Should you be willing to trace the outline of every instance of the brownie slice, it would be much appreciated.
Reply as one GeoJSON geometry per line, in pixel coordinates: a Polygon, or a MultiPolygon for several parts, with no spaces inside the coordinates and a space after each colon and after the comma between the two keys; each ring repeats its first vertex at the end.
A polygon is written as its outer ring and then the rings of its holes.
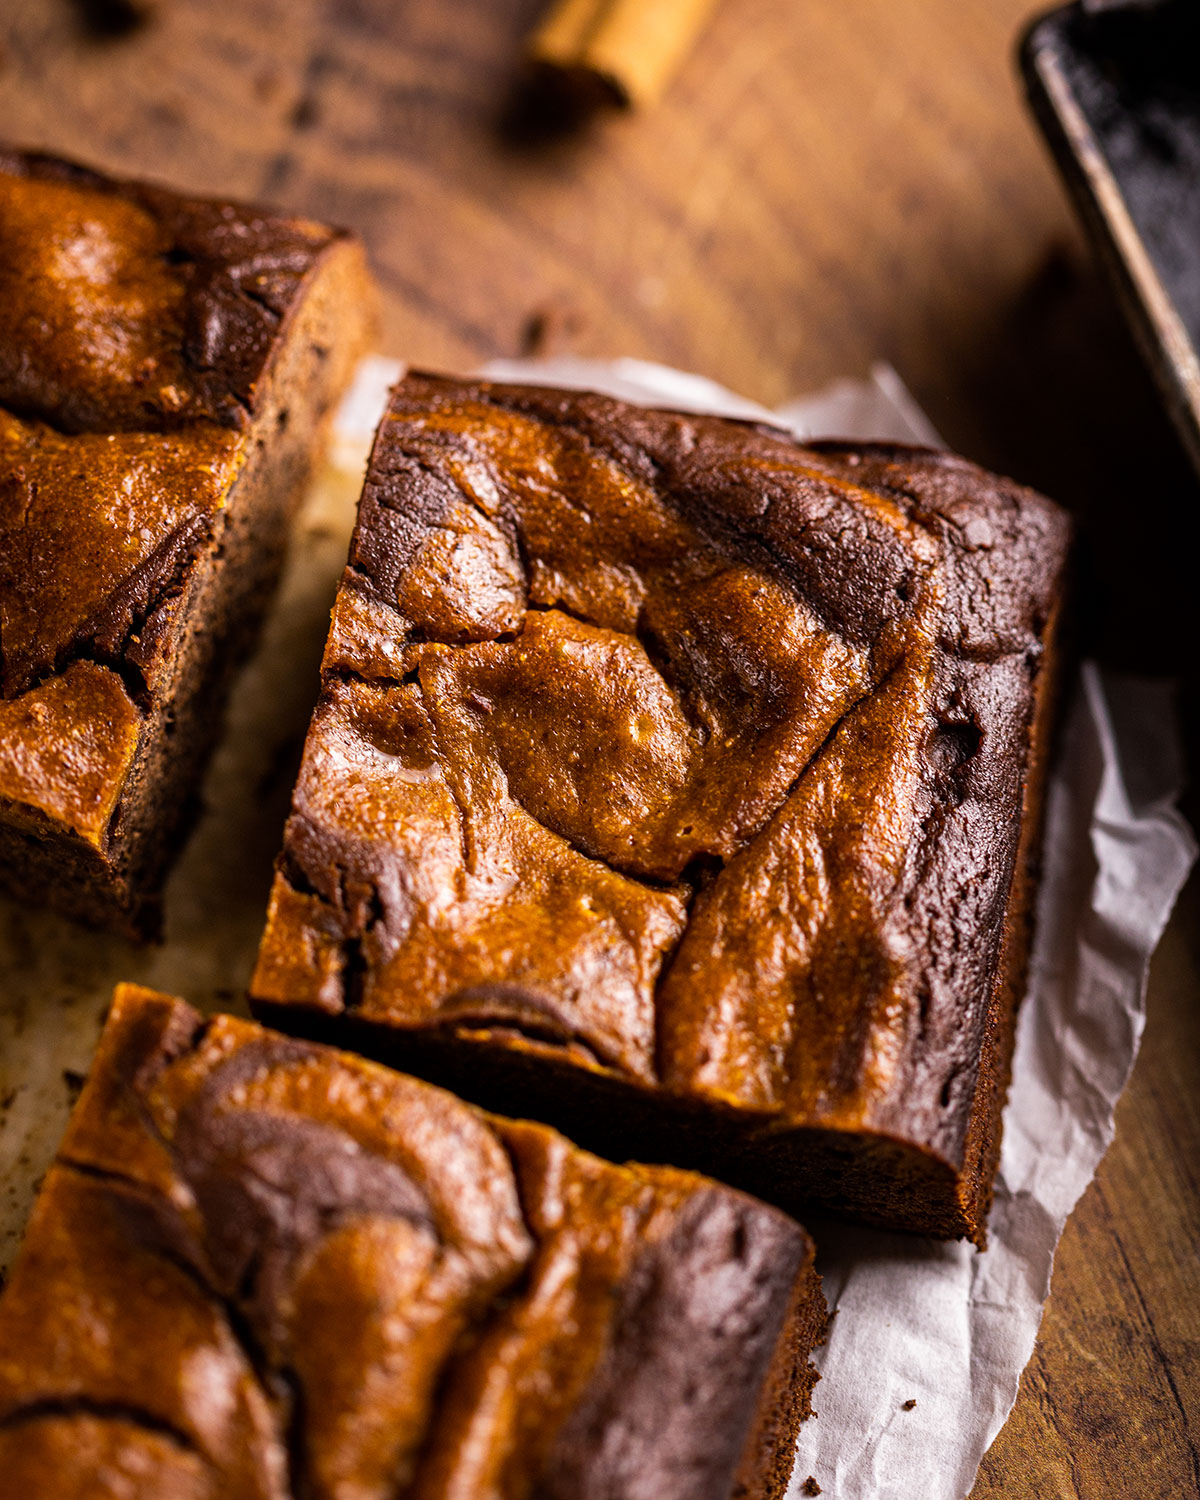
{"type": "Polygon", "coordinates": [[[826,1312],[807,1234],[788,1217],[735,1191],[669,1167],[615,1166],[583,1153],[546,1127],[489,1117],[436,1088],[359,1059],[222,1016],[206,1021],[182,1002],[124,985],[0,1306],[0,1473],[24,1497],[365,1500],[641,1500],[775,1500],[786,1488],[796,1433],[816,1378],[807,1355],[824,1334],[826,1312]]]}
{"type": "Polygon", "coordinates": [[[490,1107],[545,1117],[596,1150],[701,1167],[790,1209],[813,1202],[893,1228],[983,1241],[1027,948],[1067,519],[1050,501],[948,454],[885,445],[798,444],[782,433],[742,423],[634,408],[599,396],[411,376],[396,388],[374,446],[252,988],[258,1014],[292,1031],[339,1038],[453,1086],[490,1107]]]}
{"type": "Polygon", "coordinates": [[[142,936],[156,931],[164,869],[178,843],[215,735],[231,668],[246,650],[280,568],[290,515],[304,487],[323,419],[347,382],[367,336],[369,291],[361,247],[342,231],[236,204],[188,199],[148,185],[119,181],[52,158],[0,150],[0,887],[18,898],[142,936]]]}

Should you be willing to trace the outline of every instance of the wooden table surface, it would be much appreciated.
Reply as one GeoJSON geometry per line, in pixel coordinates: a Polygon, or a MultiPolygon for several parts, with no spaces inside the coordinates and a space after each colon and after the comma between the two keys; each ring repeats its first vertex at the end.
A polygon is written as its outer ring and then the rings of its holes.
{"type": "MultiPolygon", "coordinates": [[[[1195,690],[1200,593],[1177,529],[1199,498],[1023,109],[1010,60],[1026,0],[725,0],[663,105],[555,134],[528,107],[518,83],[519,46],[541,0],[160,0],[155,21],[124,37],[97,35],[71,0],[6,0],[0,18],[0,129],[12,139],[213,193],[260,197],[357,226],[367,238],[382,288],[385,350],[431,366],[468,367],[489,356],[538,351],[641,355],[697,370],[769,403],[890,359],[953,445],[1066,501],[1084,520],[1083,645],[1132,671],[1180,673],[1195,690]]],[[[1043,1329],[1012,1417],[983,1464],[974,1497],[1169,1500],[1200,1495],[1200,1027],[1199,882],[1191,883],[1153,965],[1146,1043],[1117,1116],[1117,1138],[1063,1237],[1043,1329]]]]}

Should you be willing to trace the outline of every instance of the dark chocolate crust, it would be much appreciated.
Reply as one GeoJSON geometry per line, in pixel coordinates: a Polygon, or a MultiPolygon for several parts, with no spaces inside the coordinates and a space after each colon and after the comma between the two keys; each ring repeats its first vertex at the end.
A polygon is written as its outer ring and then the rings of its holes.
{"type": "Polygon", "coordinates": [[[656,1156],[716,1169],[789,1207],[809,1199],[889,1225],[982,1241],[1025,949],[1056,618],[1069,534],[1065,514],[1043,497],[948,454],[890,445],[798,444],[782,433],[742,423],[636,408],[594,395],[409,376],[395,391],[372,456],[252,993],[263,1014],[290,1028],[340,1037],[430,1073],[501,1109],[506,1089],[595,1146],[656,1156]]]}
{"type": "Polygon", "coordinates": [[[0,1462],[28,1497],[288,1497],[537,1500],[779,1500],[791,1467],[766,1439],[808,1413],[809,1350],[824,1335],[825,1311],[806,1233],[787,1217],[735,1191],[670,1168],[618,1167],[584,1154],[546,1127],[490,1118],[425,1083],[225,1016],[206,1022],[181,1002],[124,986],[0,1306],[0,1462]]]}
{"type": "Polygon", "coordinates": [[[147,932],[155,926],[161,873],[195,799],[195,782],[216,732],[229,671],[248,644],[279,568],[289,518],[301,493],[322,419],[345,383],[365,340],[369,313],[361,251],[343,232],[237,205],[188,199],[149,185],[115,180],[47,156],[0,150],[0,883],[93,921],[147,932]]]}

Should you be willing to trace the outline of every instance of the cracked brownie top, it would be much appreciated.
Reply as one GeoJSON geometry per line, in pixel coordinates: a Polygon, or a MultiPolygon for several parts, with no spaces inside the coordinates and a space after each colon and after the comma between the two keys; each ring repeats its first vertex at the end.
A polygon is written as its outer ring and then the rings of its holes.
{"type": "Polygon", "coordinates": [[[247,435],[282,328],[320,254],[341,232],[227,203],[192,200],[147,185],[113,180],[53,158],[0,150],[0,793],[10,820],[58,823],[92,846],[100,843],[131,765],[144,705],[166,667],[161,650],[171,608],[245,458],[247,435]]]}
{"type": "Polygon", "coordinates": [[[410,376],[397,387],[375,443],[252,991],[258,998],[403,1027],[490,1035],[645,1084],[823,1127],[897,1131],[961,1158],[1020,839],[1038,673],[1067,548],[1067,519],[1051,502],[945,453],[874,445],[799,445],[782,433],[735,422],[639,409],[593,395],[410,376]]]}
{"type": "Polygon", "coordinates": [[[581,1152],[547,1128],[486,1117],[439,1090],[333,1050],[291,1040],[226,1016],[205,1022],[185,1004],[127,986],[120,989],[94,1068],[42,1193],[0,1311],[0,1464],[22,1492],[225,1500],[323,1497],[523,1500],[653,1494],[665,1500],[725,1500],[754,1431],[762,1391],[792,1310],[807,1320],[795,1380],[812,1387],[803,1362],[825,1319],[807,1235],[786,1216],[709,1181],[668,1168],[616,1167],[581,1152]]]}

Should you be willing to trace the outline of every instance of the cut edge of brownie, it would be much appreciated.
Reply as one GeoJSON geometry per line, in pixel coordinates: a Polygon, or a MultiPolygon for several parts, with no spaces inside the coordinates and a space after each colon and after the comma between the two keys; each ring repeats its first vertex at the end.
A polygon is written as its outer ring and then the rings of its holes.
{"type": "Polygon", "coordinates": [[[967,1236],[982,1249],[986,1247],[988,1221],[1003,1141],[1003,1116],[1011,1083],[1017,1023],[1026,988],[1033,947],[1037,934],[1037,901],[1042,863],[1046,797],[1062,704],[1060,691],[1065,664],[1063,604],[1057,601],[1048,619],[1029,730],[1030,751],[1024,785],[1021,835],[1005,918],[1004,935],[989,1010],[988,1025],[964,1147],[960,1204],[964,1222],[972,1226],[967,1236]]]}
{"type": "Polygon", "coordinates": [[[0,891],[29,903],[50,905],[70,917],[142,940],[160,935],[162,883],[200,808],[200,776],[221,730],[224,705],[236,671],[252,647],[281,570],[290,527],[334,407],[368,342],[372,316],[368,275],[361,243],[342,231],[332,231],[280,326],[258,392],[255,413],[244,433],[245,460],[187,571],[183,591],[176,584],[154,601],[141,629],[170,664],[168,680],[137,707],[140,720],[134,756],[99,848],[38,811],[18,803],[19,821],[0,820],[0,891]]]}
{"type": "Polygon", "coordinates": [[[415,1026],[406,1027],[349,1014],[332,1016],[314,1007],[251,998],[252,1013],[265,1025],[294,1036],[353,1052],[426,1080],[496,1114],[511,1114],[515,1098],[526,1116],[546,1123],[588,1150],[612,1161],[635,1159],[710,1175],[799,1217],[806,1210],[826,1210],[891,1229],[899,1225],[879,1209],[880,1197],[894,1196],[912,1220],[912,1191],[917,1181],[940,1206],[939,1216],[912,1222],[911,1230],[952,1239],[970,1233],[959,1202],[955,1169],[929,1152],[882,1134],[849,1138],[842,1132],[806,1127],[771,1127],[766,1117],[731,1106],[654,1090],[618,1076],[586,1059],[565,1055],[563,1048],[511,1029],[415,1026]]]}
{"type": "Polygon", "coordinates": [[[827,1341],[831,1317],[821,1287],[821,1280],[810,1258],[797,1278],[787,1318],[775,1351],[754,1426],[729,1500],[783,1500],[793,1473],[800,1426],[815,1414],[812,1403],[814,1388],[821,1377],[810,1356],[827,1341]]]}

